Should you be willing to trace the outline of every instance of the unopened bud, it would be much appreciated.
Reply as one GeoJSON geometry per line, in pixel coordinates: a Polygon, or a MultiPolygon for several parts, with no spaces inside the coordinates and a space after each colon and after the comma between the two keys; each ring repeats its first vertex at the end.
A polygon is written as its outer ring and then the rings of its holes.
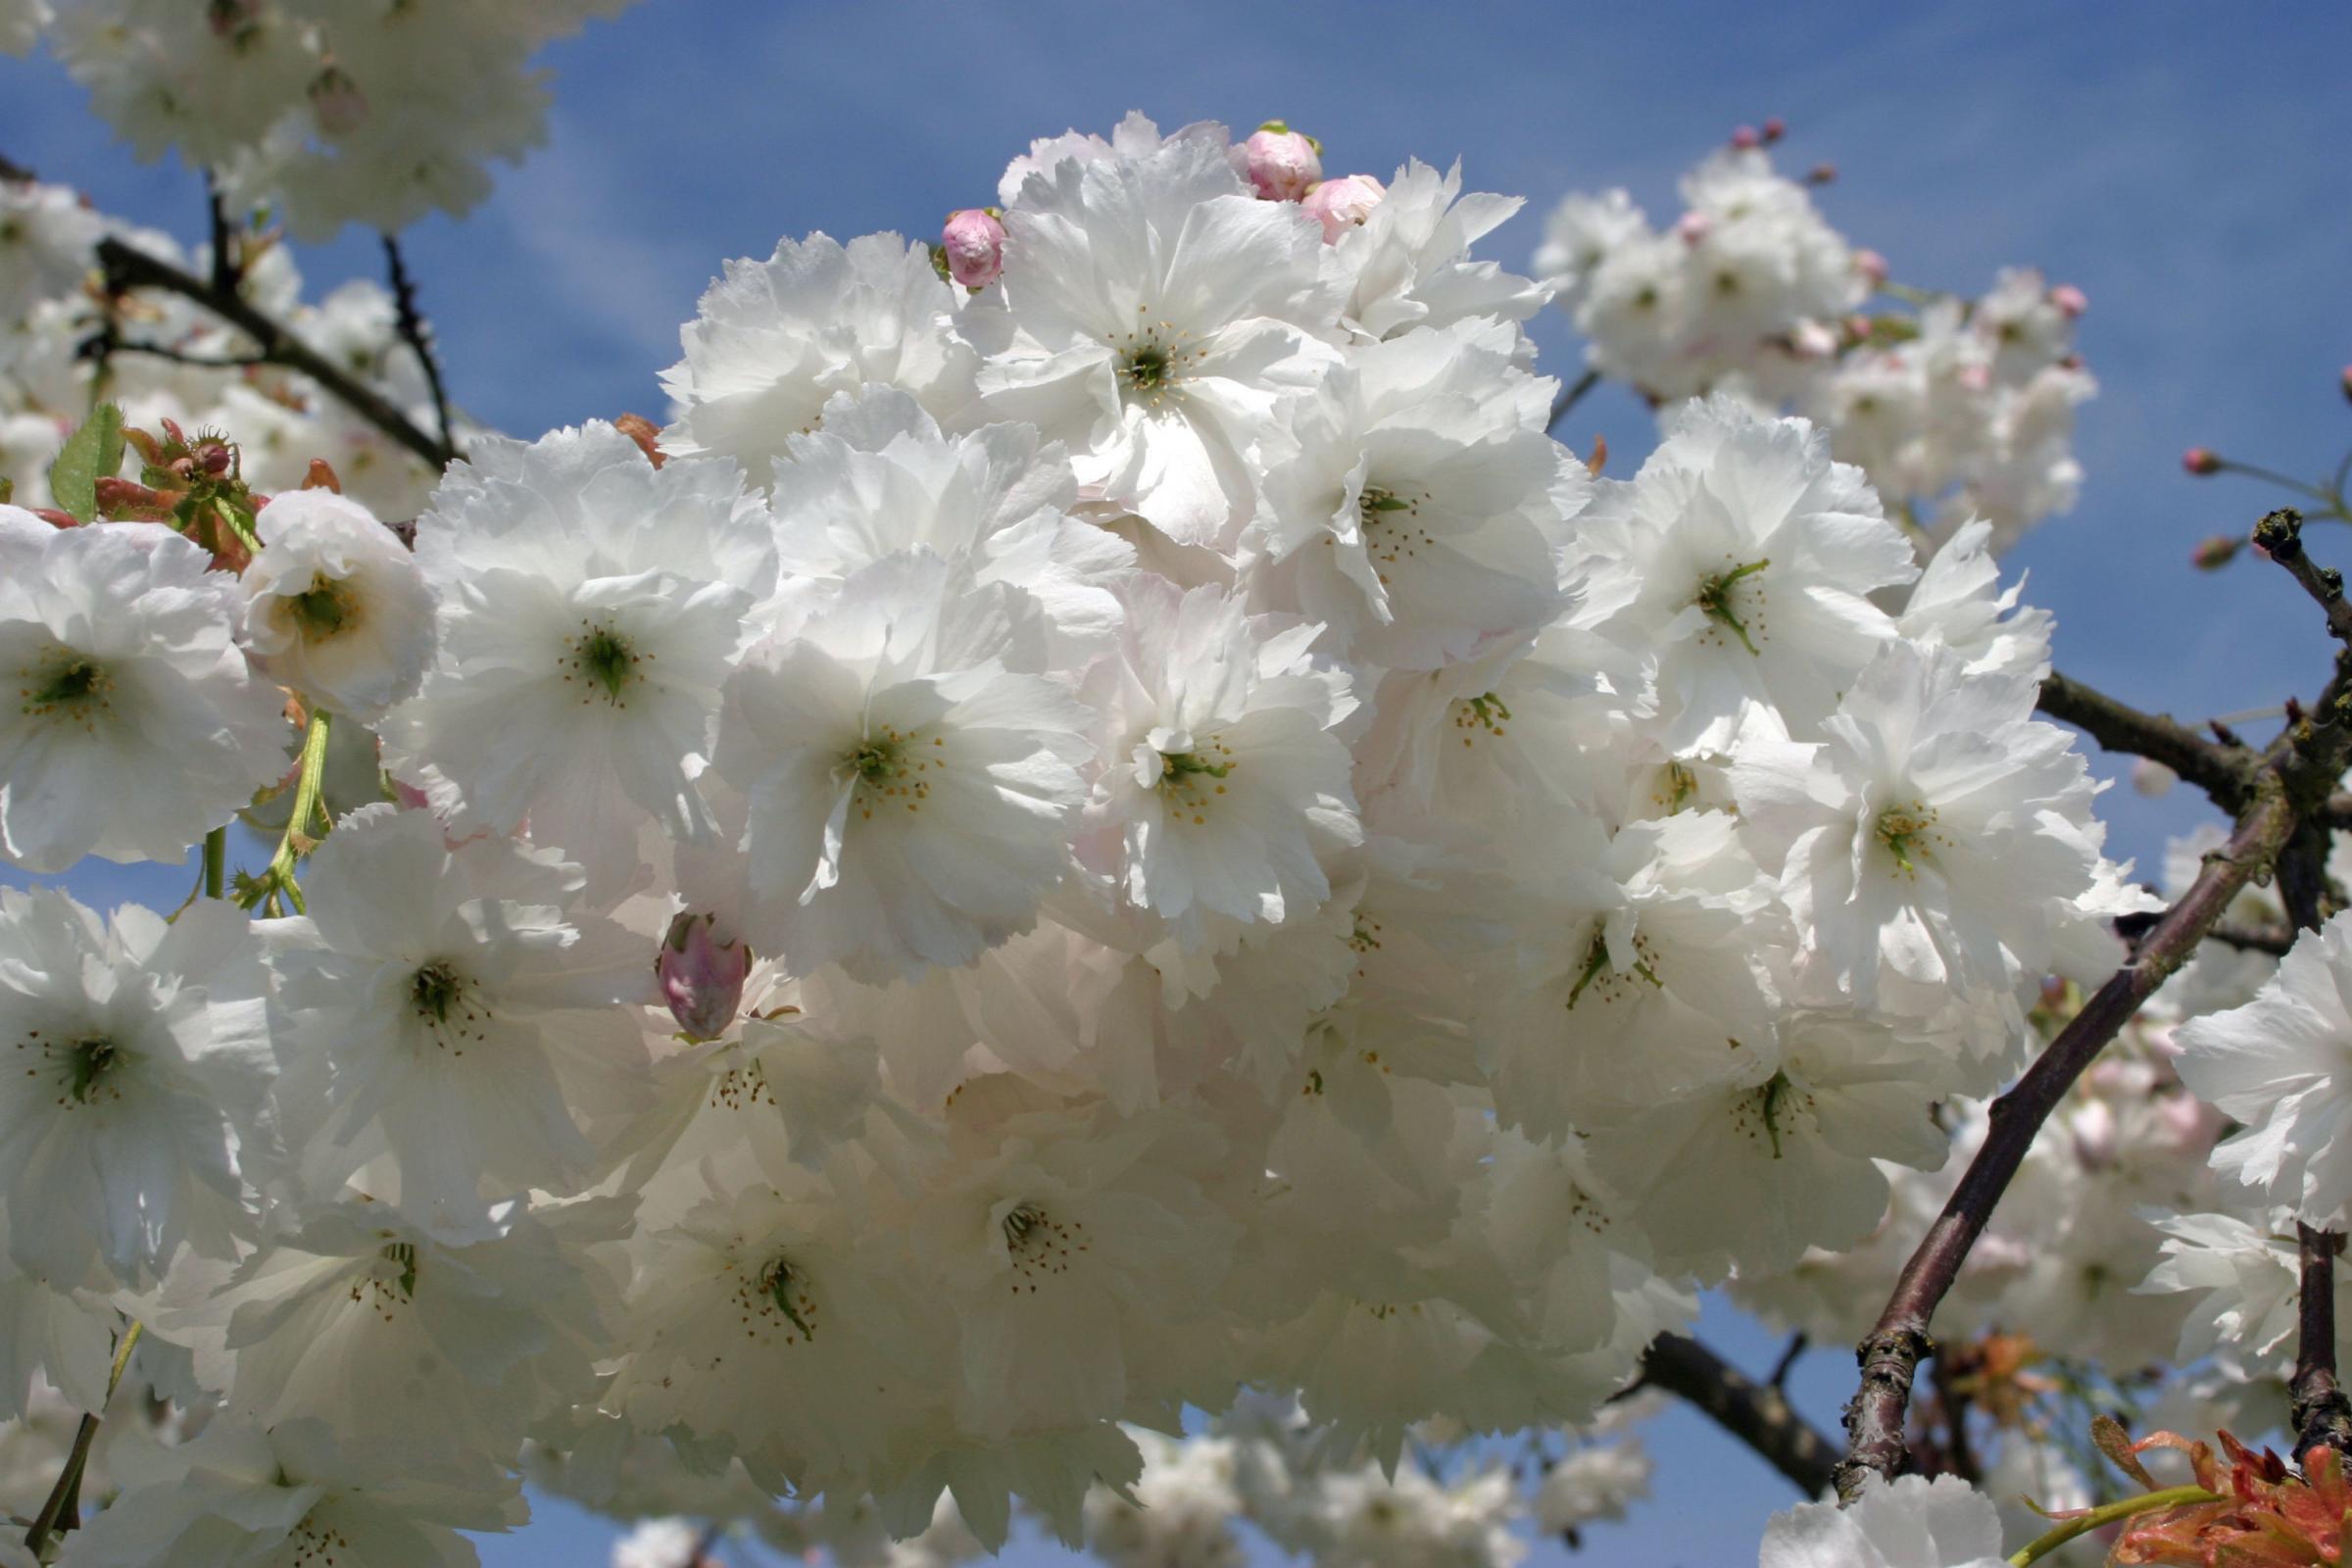
{"type": "Polygon", "coordinates": [[[949,215],[940,237],[951,279],[964,288],[983,288],[1001,276],[1005,231],[998,217],[985,209],[962,209],[949,215]]]}
{"type": "Polygon", "coordinates": [[[2082,289],[2072,284],[2060,284],[2051,289],[2048,297],[2052,306],[2069,318],[2079,318],[2087,310],[2087,297],[2082,289]]]}
{"type": "Polygon", "coordinates": [[[1783,118],[1777,116],[1766,119],[1761,128],[1763,144],[1770,145],[1784,138],[1788,129],[1786,122],[1783,118]]]}
{"type": "Polygon", "coordinates": [[[1267,200],[1292,201],[1303,199],[1322,177],[1319,150],[1313,139],[1290,129],[1283,122],[1268,122],[1244,142],[1248,176],[1259,198],[1267,200]]]}
{"type": "Polygon", "coordinates": [[[2136,760],[2132,770],[2132,783],[2135,793],[2150,799],[2161,798],[2169,793],[2178,780],[2178,773],[2162,762],[2143,758],[2136,760]]]}
{"type": "Polygon", "coordinates": [[[2339,385],[2347,400],[2352,400],[2352,366],[2348,366],[2340,372],[2339,385]]]}
{"type": "Polygon", "coordinates": [[[1675,233],[1687,244],[1695,246],[1711,232],[1714,220],[1708,214],[1698,211],[1688,211],[1681,216],[1675,226],[1675,233]]]}
{"type": "Polygon", "coordinates": [[[715,937],[713,916],[685,910],[672,919],[655,967],[662,996],[681,1031],[692,1041],[718,1039],[736,1020],[751,963],[751,952],[739,941],[719,942],[715,937]]]}
{"type": "Polygon", "coordinates": [[[1301,201],[1302,209],[1321,223],[1327,243],[1337,241],[1348,229],[1363,224],[1386,195],[1385,184],[1370,174],[1350,174],[1321,181],[1301,201]]]}
{"type": "Polygon", "coordinates": [[[2207,476],[2221,471],[2224,462],[2213,452],[2205,448],[2192,446],[2183,453],[2180,465],[2188,474],[2196,476],[2207,476]]]}
{"type": "Polygon", "coordinates": [[[1807,319],[1799,321],[1789,332],[1789,344],[1792,352],[1800,359],[1813,360],[1828,359],[1837,353],[1838,346],[1837,334],[1827,325],[1817,320],[1807,319]]]}
{"type": "Polygon", "coordinates": [[[1833,162],[1825,161],[1816,164],[1807,172],[1806,183],[1817,186],[1835,183],[1838,173],[1838,166],[1833,162]]]}
{"type": "Polygon", "coordinates": [[[369,105],[356,80],[337,67],[330,65],[309,84],[308,95],[320,131],[330,139],[338,139],[356,132],[368,117],[369,105]]]}
{"type": "Polygon", "coordinates": [[[299,488],[305,491],[322,489],[337,495],[342,494],[341,481],[330,464],[325,459],[314,459],[309,463],[305,477],[299,488]]]}
{"type": "Polygon", "coordinates": [[[1989,367],[1982,363],[1970,363],[1960,367],[1955,373],[1955,378],[1963,388],[1975,392],[1984,392],[1989,389],[1991,382],[1991,371],[1989,367]]]}
{"type": "Polygon", "coordinates": [[[2228,565],[2246,542],[2241,536],[2214,535],[2200,542],[2192,552],[2192,563],[2198,569],[2215,570],[2228,565]]]}
{"type": "Polygon", "coordinates": [[[1762,145],[1764,138],[1756,127],[1744,123],[1736,127],[1731,137],[1731,146],[1743,150],[1752,149],[1762,145]]]}
{"type": "Polygon", "coordinates": [[[2105,1168],[2113,1163],[2119,1143],[2120,1128],[2112,1107],[2104,1100],[2091,1100],[2076,1108],[2068,1118],[2070,1135],[2078,1160],[2086,1168],[2094,1170],[2105,1168]]]}

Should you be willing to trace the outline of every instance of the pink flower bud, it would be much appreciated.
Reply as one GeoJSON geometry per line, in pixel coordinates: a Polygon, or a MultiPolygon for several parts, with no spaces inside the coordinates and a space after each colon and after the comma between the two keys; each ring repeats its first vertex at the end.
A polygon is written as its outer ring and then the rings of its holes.
{"type": "Polygon", "coordinates": [[[2069,1116],[2069,1131],[2078,1160],[2086,1168],[2097,1171],[2113,1163],[2118,1147],[2120,1130],[2113,1110],[2103,1100],[2092,1100],[2075,1109],[2069,1116]]]}
{"type": "Polygon", "coordinates": [[[1248,175],[1258,196],[1265,200],[1294,201],[1303,199],[1322,177],[1319,150],[1312,139],[1290,129],[1283,122],[1268,122],[1244,142],[1248,175]]]}
{"type": "Polygon", "coordinates": [[[356,131],[367,121],[369,106],[356,81],[339,68],[330,65],[309,85],[308,94],[321,132],[330,139],[346,136],[356,131]]]}
{"type": "Polygon", "coordinates": [[[1351,174],[1320,182],[1302,199],[1301,208],[1322,224],[1326,242],[1336,242],[1347,229],[1363,224],[1386,195],[1385,184],[1369,174],[1351,174]]]}
{"type": "Polygon", "coordinates": [[[1731,146],[1743,150],[1752,149],[1762,145],[1764,138],[1756,127],[1744,123],[1736,127],[1731,137],[1731,146]]]}
{"type": "Polygon", "coordinates": [[[985,209],[963,209],[950,214],[942,232],[941,244],[945,251],[950,277],[957,284],[967,288],[985,287],[1002,273],[1005,230],[997,216],[985,209]]]}
{"type": "Polygon", "coordinates": [[[2150,799],[2161,798],[2169,793],[2178,779],[2178,774],[2169,766],[2149,759],[2139,759],[2134,762],[2132,772],[2132,785],[2137,794],[2150,799]]]}
{"type": "Polygon", "coordinates": [[[1805,179],[1808,184],[1818,186],[1835,182],[1838,173],[1838,166],[1833,162],[1825,161],[1816,164],[1809,169],[1805,179]]]}
{"type": "Polygon", "coordinates": [[[1762,125],[1762,140],[1765,145],[1770,145],[1779,141],[1787,134],[1788,127],[1785,119],[1776,116],[1767,119],[1762,125]]]}
{"type": "Polygon", "coordinates": [[[1687,244],[1695,246],[1705,238],[1713,227],[1713,220],[1708,214],[1697,211],[1690,211],[1683,214],[1675,225],[1675,232],[1687,244]]]}
{"type": "Polygon", "coordinates": [[[2224,465],[2216,453],[2202,447],[2191,447],[2184,452],[2181,461],[2182,467],[2189,475],[2206,476],[2219,472],[2224,465]]]}
{"type": "Polygon", "coordinates": [[[1991,383],[1991,371],[1988,366],[1979,363],[1972,363],[1961,367],[1956,372],[1955,378],[1963,388],[1973,392],[1983,392],[1988,389],[1991,383]]]}
{"type": "Polygon", "coordinates": [[[2216,534],[2200,542],[2192,552],[2192,564],[2203,570],[2216,570],[2228,565],[2246,542],[2242,537],[2216,534]]]}
{"type": "Polygon", "coordinates": [[[1838,346],[1837,334],[1827,325],[1817,320],[1805,319],[1796,323],[1789,333],[1790,348],[1797,358],[1809,360],[1828,359],[1837,353],[1838,346]]]}
{"type": "Polygon", "coordinates": [[[1843,332],[1851,342],[1858,343],[1868,340],[1874,332],[1874,322],[1869,316],[1857,313],[1845,318],[1842,323],[1843,332]]]}
{"type": "Polygon", "coordinates": [[[2352,366],[2347,366],[2340,374],[2339,385],[2347,400],[2352,400],[2352,366]]]}
{"type": "Polygon", "coordinates": [[[1860,249],[1853,254],[1853,263],[1856,269],[1874,287],[1885,282],[1889,272],[1888,264],[1884,256],[1873,249],[1860,249]]]}
{"type": "Polygon", "coordinates": [[[2087,309],[2087,297],[2082,289],[2072,284],[2060,284],[2050,289],[2049,302],[2062,314],[2070,318],[2080,318],[2087,309]]]}
{"type": "Polygon", "coordinates": [[[739,941],[719,942],[715,936],[715,917],[687,910],[673,917],[655,966],[662,996],[685,1037],[701,1042],[719,1038],[736,1020],[752,960],[749,949],[739,941]]]}

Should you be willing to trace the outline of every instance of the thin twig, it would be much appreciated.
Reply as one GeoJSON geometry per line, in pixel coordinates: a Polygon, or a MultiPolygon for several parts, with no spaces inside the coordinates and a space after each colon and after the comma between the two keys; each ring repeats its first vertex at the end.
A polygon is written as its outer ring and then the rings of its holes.
{"type": "Polygon", "coordinates": [[[2298,1222],[2299,1276],[2298,1345],[2295,1368],[2289,1386],[2291,1427],[2297,1436],[2296,1452],[2299,1458],[2316,1446],[2327,1446],[2340,1453],[2352,1452],[2352,1407],[2338,1379],[2335,1345],[2334,1271],[2344,1238],[2298,1222]]]}
{"type": "Polygon", "coordinates": [[[1597,385],[1601,378],[1599,370],[1589,368],[1557,396],[1550,410],[1545,428],[1546,433],[1553,431],[1568,413],[1589,393],[1597,385]]]}
{"type": "MultiPolygon", "coordinates": [[[[275,360],[264,355],[220,356],[196,355],[161,344],[117,340],[106,345],[106,352],[143,354],[180,365],[209,369],[242,369],[277,364],[275,360]]],[[[93,358],[96,345],[93,340],[93,358]]]]}
{"type": "Polygon", "coordinates": [[[2234,811],[2243,799],[2256,760],[2250,751],[2210,740],[2167,714],[2148,714],[2054,670],[2042,682],[2036,706],[2042,713],[2086,732],[2106,750],[2141,757],[2161,763],[2202,790],[2224,809],[2234,811]]]}
{"type": "Polygon", "coordinates": [[[2216,925],[2208,934],[2208,939],[2243,951],[2283,956],[2293,945],[2294,933],[2290,928],[2273,926],[2259,927],[2237,926],[2224,923],[2216,925]]]}
{"type": "Polygon", "coordinates": [[[1809,1347],[1809,1337],[1801,1329],[1792,1335],[1768,1379],[1769,1386],[1775,1389],[1785,1389],[1788,1377],[1797,1361],[1809,1347]]]}
{"type": "Polygon", "coordinates": [[[210,266],[212,289],[222,295],[233,295],[239,291],[245,268],[241,242],[234,237],[223,198],[215,172],[208,169],[205,173],[211,247],[210,266]]]}
{"type": "Polygon", "coordinates": [[[430,329],[417,306],[415,285],[396,237],[388,232],[381,237],[395,301],[400,334],[416,355],[429,388],[442,446],[456,455],[459,450],[454,442],[450,410],[440,368],[432,346],[430,329]]]}
{"type": "Polygon", "coordinates": [[[2312,563],[2301,541],[2302,514],[2290,507],[2270,512],[2253,529],[2252,542],[2286,570],[2323,609],[2330,635],[2352,647],[2352,602],[2346,602],[2342,572],[2312,563]]]}
{"type": "Polygon", "coordinates": [[[252,339],[263,362],[297,371],[311,378],[383,433],[439,469],[458,456],[449,446],[418,427],[390,401],[315,351],[286,328],[233,294],[222,294],[184,270],[110,236],[99,241],[96,252],[110,291],[118,293],[136,288],[156,288],[179,295],[208,309],[252,339]]]}
{"type": "Polygon", "coordinates": [[[1795,1412],[1777,1386],[1756,1383],[1692,1339],[1678,1335],[1661,1335],[1648,1346],[1642,1362],[1642,1382],[1685,1398],[1756,1452],[1811,1498],[1819,1495],[1830,1486],[1838,1456],[1834,1444],[1795,1412]]]}
{"type": "MultiPolygon", "coordinates": [[[[100,1422],[100,1411],[83,1413],[69,1454],[54,1486],[30,1523],[24,1541],[35,1559],[43,1561],[50,1537],[59,1530],[78,1528],[79,1488],[100,1422]]],[[[143,1324],[132,1319],[118,1340],[102,1408],[114,1396],[132,1352],[142,1337],[143,1324]]]]}

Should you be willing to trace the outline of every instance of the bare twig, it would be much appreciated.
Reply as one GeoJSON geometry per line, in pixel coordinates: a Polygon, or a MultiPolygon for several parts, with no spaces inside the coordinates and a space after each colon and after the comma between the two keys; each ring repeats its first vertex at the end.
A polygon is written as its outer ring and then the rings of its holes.
{"type": "Polygon", "coordinates": [[[2301,542],[2302,514],[2290,507],[2270,512],[2253,529],[2252,542],[2284,569],[2323,608],[2330,634],[2352,647],[2352,603],[2346,602],[2342,572],[2312,563],[2301,542]]]}
{"type": "Polygon", "coordinates": [[[1546,433],[1553,431],[1565,416],[1588,394],[1597,385],[1601,377],[1597,369],[1588,369],[1558,395],[1551,407],[1545,427],[1546,433]]]}
{"type": "Polygon", "coordinates": [[[460,452],[453,439],[451,416],[442,374],[432,344],[430,329],[418,309],[414,282],[396,237],[388,232],[381,237],[389,278],[395,298],[400,336],[408,343],[419,362],[430,392],[442,446],[454,454],[460,452]]]}
{"type": "Polygon", "coordinates": [[[2283,956],[2292,946],[2295,934],[2291,929],[2274,926],[2253,927],[2217,924],[2208,934],[2208,939],[2242,951],[2262,953],[2274,956],[2283,956]]]}
{"type": "Polygon", "coordinates": [[[1756,1383],[1691,1338],[1664,1334],[1651,1343],[1642,1359],[1642,1384],[1670,1392],[1691,1403],[1788,1478],[1808,1497],[1818,1496],[1830,1486],[1838,1454],[1833,1443],[1796,1413],[1776,1386],[1756,1383]]]}
{"type": "Polygon", "coordinates": [[[110,291],[118,293],[136,288],[155,288],[177,294],[208,309],[255,342],[260,361],[306,374],[368,422],[439,469],[457,457],[447,444],[420,429],[384,396],[358,380],[301,341],[292,332],[234,294],[223,294],[184,270],[109,236],[99,242],[96,252],[110,291]]]}
{"type": "Polygon", "coordinates": [[[222,295],[233,295],[239,292],[244,269],[242,242],[234,234],[217,176],[210,169],[205,173],[210,230],[210,282],[214,291],[222,295]]]}
{"type": "Polygon", "coordinates": [[[1801,1330],[1793,1334],[1777,1362],[1768,1380],[1769,1386],[1775,1389],[1784,1389],[1796,1362],[1809,1347],[1809,1337],[1801,1330]]]}
{"type": "Polygon", "coordinates": [[[2211,741],[2169,715],[2145,713],[2055,670],[2044,678],[2036,705],[2042,713],[2086,732],[2106,750],[2141,757],[2164,764],[2184,780],[2199,787],[2224,809],[2234,811],[2242,801],[2257,758],[2245,748],[2211,741]]]}
{"type": "Polygon", "coordinates": [[[118,338],[104,345],[107,353],[134,353],[162,359],[179,365],[212,369],[239,369],[270,365],[276,362],[264,355],[222,356],[196,355],[161,344],[123,341],[118,338]]]}

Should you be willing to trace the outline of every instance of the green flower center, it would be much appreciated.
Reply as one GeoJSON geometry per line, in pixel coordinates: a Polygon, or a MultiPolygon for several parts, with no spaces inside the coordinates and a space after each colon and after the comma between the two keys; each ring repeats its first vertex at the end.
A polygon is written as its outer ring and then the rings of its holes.
{"type": "Polygon", "coordinates": [[[348,586],[321,573],[315,575],[311,587],[303,593],[289,598],[287,611],[308,640],[324,642],[351,628],[358,618],[359,601],[348,586]]]}
{"type": "Polygon", "coordinates": [[[74,1102],[88,1104],[119,1061],[119,1053],[112,1040],[100,1035],[71,1042],[67,1049],[68,1094],[74,1102]]]}
{"type": "Polygon", "coordinates": [[[464,982],[446,960],[436,960],[418,969],[413,977],[411,987],[413,1004],[419,1014],[441,1024],[449,1023],[451,1011],[464,996],[464,982]]]}
{"type": "Polygon", "coordinates": [[[103,665],[72,650],[61,650],[61,656],[20,689],[21,710],[26,716],[39,717],[60,711],[80,711],[93,706],[103,708],[114,682],[103,665]]]}
{"type": "Polygon", "coordinates": [[[1938,830],[1939,814],[1915,799],[1906,805],[1891,806],[1882,810],[1874,823],[1873,836],[1889,853],[1901,876],[1917,879],[1917,859],[1932,860],[1938,844],[1949,844],[1949,838],[1938,830]]]}
{"type": "Polygon", "coordinates": [[[1753,657],[1758,651],[1737,601],[1738,588],[1743,580],[1765,569],[1770,564],[1767,558],[1750,563],[1739,564],[1702,581],[1692,601],[1708,618],[1728,628],[1753,657]]]}

